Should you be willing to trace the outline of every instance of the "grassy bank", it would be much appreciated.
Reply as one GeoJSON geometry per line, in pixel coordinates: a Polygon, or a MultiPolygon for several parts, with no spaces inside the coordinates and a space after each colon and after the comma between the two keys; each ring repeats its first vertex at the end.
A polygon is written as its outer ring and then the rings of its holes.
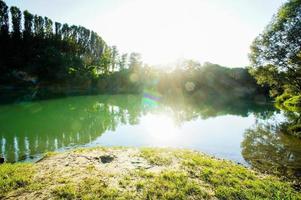
{"type": "Polygon", "coordinates": [[[187,150],[163,149],[100,148],[92,148],[88,149],[79,149],[59,154],[55,153],[48,153],[41,161],[34,164],[8,164],[0,165],[0,198],[9,199],[130,199],[301,199],[301,195],[293,189],[289,183],[281,181],[272,176],[264,175],[228,161],[215,159],[200,153],[187,150]]]}

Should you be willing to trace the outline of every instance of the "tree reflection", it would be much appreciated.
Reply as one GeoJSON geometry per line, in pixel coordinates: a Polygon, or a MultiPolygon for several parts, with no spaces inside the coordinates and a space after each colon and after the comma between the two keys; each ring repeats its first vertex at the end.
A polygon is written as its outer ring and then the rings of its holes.
{"type": "Polygon", "coordinates": [[[265,172],[273,173],[279,175],[284,176],[295,179],[301,184],[301,140],[287,133],[288,133],[288,124],[291,124],[292,120],[293,119],[286,116],[290,115],[292,118],[292,114],[285,114],[286,118],[284,122],[277,123],[276,120],[265,122],[259,122],[252,128],[246,130],[244,135],[244,139],[241,145],[242,147],[242,154],[245,160],[253,167],[265,172]]]}
{"type": "Polygon", "coordinates": [[[301,114],[296,112],[287,112],[286,110],[285,114],[285,118],[286,116],[287,121],[281,125],[281,130],[286,133],[294,136],[300,139],[301,139],[301,114]]]}
{"type": "Polygon", "coordinates": [[[9,162],[17,161],[30,158],[31,156],[45,152],[78,145],[83,145],[91,142],[108,130],[115,131],[120,124],[137,124],[142,113],[140,104],[141,100],[140,96],[122,95],[109,96],[103,95],[104,96],[75,97],[29,103],[2,106],[0,109],[0,152],[9,162]]]}
{"type": "Polygon", "coordinates": [[[202,101],[198,101],[194,99],[186,98],[171,98],[165,99],[163,103],[166,109],[168,108],[170,113],[172,113],[173,117],[177,123],[181,123],[181,122],[194,120],[199,118],[204,119],[212,118],[225,115],[234,115],[244,117],[248,117],[251,113],[255,116],[260,119],[266,119],[275,113],[275,109],[273,104],[268,103],[264,104],[260,104],[256,102],[252,101],[243,100],[237,101],[223,101],[217,98],[212,98],[202,101]]]}
{"type": "Polygon", "coordinates": [[[252,114],[260,116],[264,112],[266,113],[273,112],[273,107],[268,105],[259,105],[253,102],[241,101],[239,103],[223,102],[213,99],[209,101],[195,102],[190,99],[182,98],[163,99],[157,98],[152,98],[155,102],[150,105],[151,100],[144,99],[152,97],[148,95],[144,97],[137,95],[101,95],[99,96],[91,96],[73,97],[28,103],[24,103],[12,105],[4,105],[0,106],[0,154],[11,162],[29,158],[33,155],[40,154],[49,151],[54,151],[63,148],[69,148],[75,146],[88,144],[95,140],[107,131],[114,131],[121,125],[134,125],[138,124],[141,117],[149,113],[164,112],[169,114],[178,125],[199,118],[203,119],[230,114],[232,115],[245,116],[252,114]]]}

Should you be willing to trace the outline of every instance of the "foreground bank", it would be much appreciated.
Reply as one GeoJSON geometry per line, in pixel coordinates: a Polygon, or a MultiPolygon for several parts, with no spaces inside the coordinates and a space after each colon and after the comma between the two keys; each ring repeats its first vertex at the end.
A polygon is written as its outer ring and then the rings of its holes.
{"type": "Polygon", "coordinates": [[[0,198],[9,199],[301,199],[301,195],[293,189],[290,183],[281,181],[275,177],[262,174],[231,162],[213,158],[195,151],[170,149],[160,149],[104,148],[79,149],[62,153],[49,153],[41,160],[34,164],[8,164],[0,165],[0,198]]]}

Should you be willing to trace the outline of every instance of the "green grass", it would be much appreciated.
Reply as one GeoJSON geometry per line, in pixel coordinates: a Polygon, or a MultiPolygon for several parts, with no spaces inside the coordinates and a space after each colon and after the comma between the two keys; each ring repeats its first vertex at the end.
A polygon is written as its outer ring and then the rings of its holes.
{"type": "Polygon", "coordinates": [[[157,174],[152,173],[143,171],[139,171],[134,175],[135,179],[130,184],[134,185],[139,195],[139,199],[157,199],[167,200],[202,199],[207,199],[211,198],[210,194],[206,188],[196,180],[191,179],[187,173],[183,171],[177,170],[165,170],[157,174]]]}
{"type": "Polygon", "coordinates": [[[35,171],[33,165],[31,164],[4,164],[0,165],[0,199],[7,193],[11,191],[16,190],[20,188],[23,188],[29,185],[33,182],[33,176],[35,171]]]}
{"type": "Polygon", "coordinates": [[[69,183],[57,186],[52,191],[53,196],[54,194],[54,198],[61,199],[65,199],[70,200],[75,199],[92,200],[96,199],[115,200],[122,200],[131,199],[131,195],[125,192],[117,190],[116,188],[110,187],[102,180],[100,178],[90,177],[92,178],[87,178],[78,183],[69,183]]]}
{"type": "Polygon", "coordinates": [[[154,148],[142,148],[140,152],[140,156],[148,161],[150,164],[155,165],[160,165],[158,166],[165,165],[170,165],[172,162],[172,158],[170,154],[171,153],[166,150],[168,149],[154,148]]]}
{"type": "Polygon", "coordinates": [[[266,176],[250,170],[242,166],[239,166],[227,161],[214,160],[206,156],[189,152],[180,152],[178,156],[183,158],[182,163],[183,167],[190,172],[192,177],[198,178],[208,183],[215,192],[215,196],[220,199],[230,200],[243,199],[299,199],[301,198],[300,194],[298,195],[287,182],[283,182],[272,176],[266,176]]]}

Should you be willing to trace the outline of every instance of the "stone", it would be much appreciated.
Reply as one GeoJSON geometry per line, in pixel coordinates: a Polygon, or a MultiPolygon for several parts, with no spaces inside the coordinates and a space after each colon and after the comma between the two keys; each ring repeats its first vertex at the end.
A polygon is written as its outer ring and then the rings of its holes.
{"type": "Polygon", "coordinates": [[[3,164],[5,161],[6,160],[2,157],[0,157],[0,164],[3,164]]]}
{"type": "Polygon", "coordinates": [[[101,162],[105,164],[105,163],[109,163],[113,161],[114,160],[114,156],[110,155],[103,155],[105,156],[101,156],[99,157],[101,162]]]}

